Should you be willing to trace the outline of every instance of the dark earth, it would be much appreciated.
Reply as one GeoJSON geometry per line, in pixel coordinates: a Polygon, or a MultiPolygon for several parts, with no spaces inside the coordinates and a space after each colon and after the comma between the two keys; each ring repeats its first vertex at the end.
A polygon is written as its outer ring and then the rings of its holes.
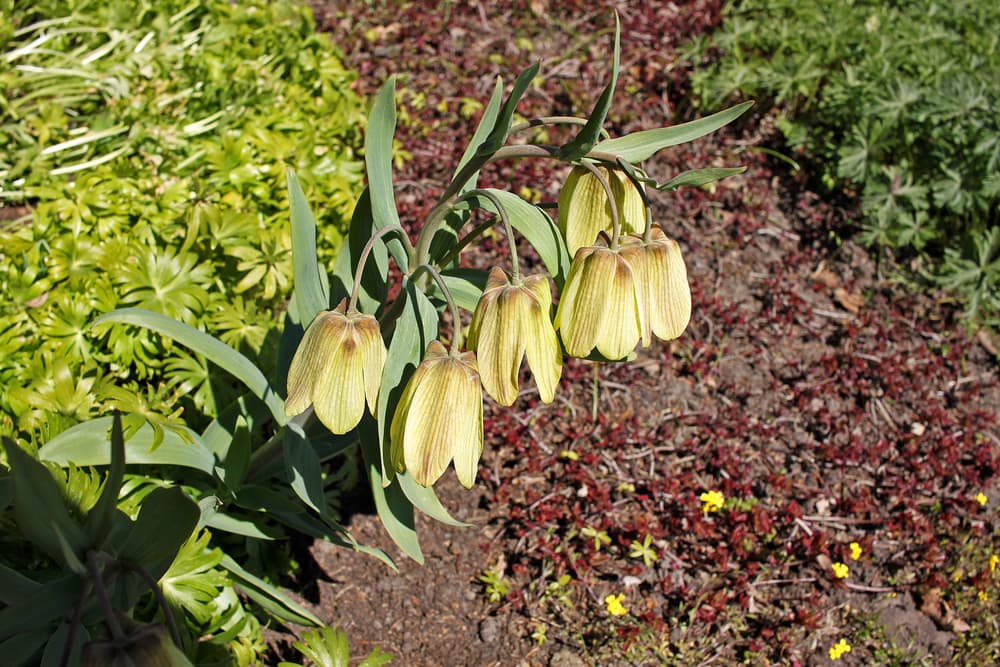
{"type": "MultiPolygon", "coordinates": [[[[1000,551],[1000,445],[996,416],[1000,400],[995,337],[967,332],[951,296],[898,277],[908,258],[876,255],[852,242],[858,219],[850,190],[822,191],[805,157],[788,152],[773,124],[778,111],[763,99],[736,124],[712,136],[662,152],[644,166],[660,182],[691,167],[746,165],[748,171],[712,186],[654,195],[653,217],[683,248],[695,305],[690,326],[679,340],[641,350],[631,363],[597,365],[567,360],[556,401],[542,405],[528,374],[522,375],[522,396],[510,410],[486,401],[485,448],[475,489],[465,492],[449,472],[436,487],[444,505],[469,527],[455,528],[421,516],[417,521],[426,562],[419,566],[396,550],[364,498],[344,500],[350,530],[359,542],[384,548],[399,564],[398,574],[369,556],[320,542],[299,550],[300,575],[289,586],[324,620],[347,631],[357,661],[376,646],[393,654],[396,665],[437,666],[996,664],[1000,591],[985,559],[1000,551]],[[718,512],[703,511],[702,492],[719,490],[728,501],[718,512]],[[604,602],[608,594],[622,594],[628,614],[613,617],[604,602]],[[854,648],[833,664],[827,650],[843,637],[854,648]],[[490,600],[487,571],[502,579],[508,589],[490,600]],[[888,664],[883,650],[896,646],[903,659],[888,664]],[[836,562],[849,564],[849,577],[833,577],[836,562]],[[592,415],[595,371],[598,381],[596,420],[592,415]],[[860,545],[861,558],[851,559],[850,542],[860,545]],[[634,550],[645,541],[651,560],[634,550]]],[[[720,22],[720,2],[532,2],[493,3],[313,2],[317,21],[360,74],[356,89],[370,97],[391,73],[397,75],[400,147],[409,154],[394,176],[403,223],[415,229],[438,197],[476,124],[498,74],[509,85],[523,68],[540,61],[540,76],[518,108],[524,117],[588,113],[607,80],[616,8],[622,21],[622,69],[607,128],[614,135],[683,122],[719,109],[698,109],[689,101],[683,43],[709,33],[720,22]]],[[[554,203],[567,167],[522,161],[488,170],[481,182],[554,203]]],[[[469,266],[507,261],[501,235],[462,256],[469,266]]],[[[273,635],[280,651],[288,635],[273,635]]]]}

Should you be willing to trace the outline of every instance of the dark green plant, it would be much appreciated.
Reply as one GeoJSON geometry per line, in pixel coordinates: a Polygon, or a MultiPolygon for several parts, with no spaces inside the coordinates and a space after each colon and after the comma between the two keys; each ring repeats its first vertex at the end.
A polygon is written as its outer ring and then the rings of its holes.
{"type": "Polygon", "coordinates": [[[861,196],[861,240],[918,260],[917,269],[931,281],[961,294],[970,322],[1000,326],[1000,254],[998,206],[1000,199],[1000,80],[1000,5],[973,1],[917,0],[904,3],[886,3],[873,0],[840,1],[744,0],[729,3],[721,29],[710,39],[693,44],[688,53],[700,59],[715,51],[710,62],[693,76],[693,89],[704,105],[713,105],[732,95],[751,95],[772,101],[780,111],[776,121],[787,143],[811,157],[821,178],[830,186],[845,182],[861,196]]]}

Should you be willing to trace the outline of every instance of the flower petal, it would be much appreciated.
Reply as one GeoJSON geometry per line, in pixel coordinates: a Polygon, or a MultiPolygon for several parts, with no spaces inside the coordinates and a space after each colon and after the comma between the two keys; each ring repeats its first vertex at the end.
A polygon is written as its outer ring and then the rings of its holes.
{"type": "Polygon", "coordinates": [[[551,305],[551,294],[547,278],[540,276],[533,276],[526,279],[524,287],[534,299],[522,321],[522,337],[524,341],[527,361],[535,380],[542,401],[546,403],[552,402],[561,375],[562,365],[562,356],[558,339],[549,316],[551,305]]]}
{"type": "Polygon", "coordinates": [[[334,350],[326,370],[317,377],[313,385],[312,398],[317,417],[333,434],[343,434],[354,428],[362,417],[365,405],[365,391],[363,367],[365,354],[361,346],[361,337],[353,326],[348,326],[344,336],[334,350]]]}
{"type": "Polygon", "coordinates": [[[642,327],[632,271],[626,261],[617,253],[613,253],[614,262],[611,280],[604,282],[603,311],[605,316],[598,332],[596,347],[601,354],[609,359],[621,359],[633,351],[641,336],[642,327]]]}

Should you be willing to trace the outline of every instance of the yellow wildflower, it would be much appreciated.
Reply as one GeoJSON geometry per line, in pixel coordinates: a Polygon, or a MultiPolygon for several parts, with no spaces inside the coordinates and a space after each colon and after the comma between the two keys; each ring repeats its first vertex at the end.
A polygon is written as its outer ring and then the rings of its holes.
{"type": "Polygon", "coordinates": [[[984,493],[980,492],[975,496],[976,503],[977,502],[982,506],[986,505],[988,501],[988,497],[984,493]]]}
{"type": "Polygon", "coordinates": [[[995,554],[991,554],[989,561],[989,568],[990,572],[994,572],[1000,564],[1000,556],[995,554]]]}
{"type": "Polygon", "coordinates": [[[838,642],[829,648],[829,656],[831,660],[838,660],[845,654],[851,652],[852,648],[850,644],[845,639],[841,638],[838,642]]]}
{"type": "Polygon", "coordinates": [[[607,610],[612,616],[621,616],[627,614],[628,612],[627,608],[623,605],[624,594],[610,594],[605,598],[605,602],[607,610]]]}
{"type": "Polygon", "coordinates": [[[863,552],[862,548],[858,542],[851,542],[849,546],[851,559],[856,561],[860,558],[863,552]]]}
{"type": "Polygon", "coordinates": [[[989,600],[989,596],[988,591],[984,590],[980,590],[979,592],[978,590],[978,596],[979,600],[983,602],[987,602],[989,600]]]}
{"type": "Polygon", "coordinates": [[[702,511],[711,513],[721,510],[724,505],[725,497],[722,493],[716,490],[710,490],[701,494],[699,498],[703,503],[702,511]]]}
{"type": "Polygon", "coordinates": [[[845,564],[840,562],[832,563],[832,570],[835,578],[840,579],[846,579],[849,575],[849,567],[845,564]]]}

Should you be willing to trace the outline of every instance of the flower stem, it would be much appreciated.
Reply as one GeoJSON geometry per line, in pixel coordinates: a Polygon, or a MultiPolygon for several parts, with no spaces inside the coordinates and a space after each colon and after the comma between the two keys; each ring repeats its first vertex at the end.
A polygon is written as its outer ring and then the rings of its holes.
{"type": "Polygon", "coordinates": [[[450,347],[450,352],[452,356],[456,356],[460,353],[462,340],[460,312],[447,285],[440,274],[435,267],[429,264],[420,264],[414,272],[414,278],[418,271],[422,270],[429,274],[436,283],[443,293],[449,307],[453,321],[453,334],[450,347]]]}
{"type": "Polygon", "coordinates": [[[462,195],[459,199],[459,201],[471,198],[475,196],[482,196],[490,201],[495,207],[504,227],[512,262],[512,283],[516,285],[520,284],[519,262],[517,253],[516,242],[510,222],[508,214],[497,196],[488,190],[480,189],[474,189],[462,195]]]}
{"type": "Polygon", "coordinates": [[[414,259],[414,249],[405,231],[401,226],[389,224],[376,231],[363,247],[355,272],[354,281],[348,307],[348,311],[355,309],[357,304],[363,272],[369,256],[376,242],[386,235],[394,232],[398,234],[410,260],[414,259]]]}
{"type": "Polygon", "coordinates": [[[118,642],[126,640],[126,636],[108,596],[98,564],[98,555],[96,551],[92,550],[87,553],[87,567],[93,589],[105,618],[105,622],[114,641],[118,642]]]}
{"type": "Polygon", "coordinates": [[[613,233],[609,246],[611,250],[617,250],[621,233],[621,222],[618,207],[614,197],[612,188],[608,179],[598,168],[588,161],[583,160],[579,163],[592,173],[599,181],[607,196],[611,212],[613,233]]]}

